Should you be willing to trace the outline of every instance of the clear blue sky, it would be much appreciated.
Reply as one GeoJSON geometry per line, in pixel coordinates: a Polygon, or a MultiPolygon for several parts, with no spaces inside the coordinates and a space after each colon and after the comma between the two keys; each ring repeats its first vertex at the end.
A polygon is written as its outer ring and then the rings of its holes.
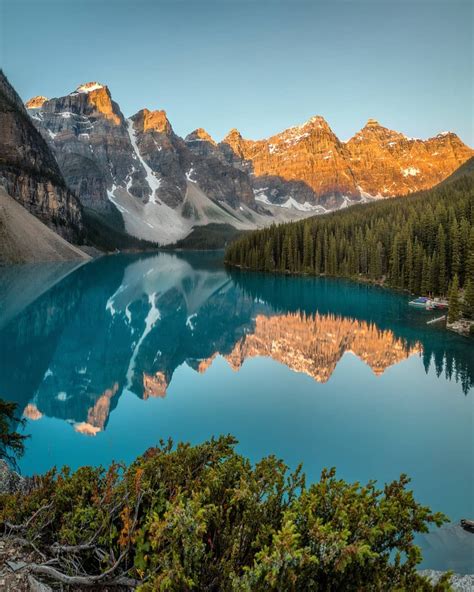
{"type": "Polygon", "coordinates": [[[415,137],[428,137],[446,129],[457,132],[463,140],[473,146],[473,3],[454,0],[367,1],[241,0],[155,0],[0,0],[0,63],[24,100],[34,95],[59,96],[72,91],[79,83],[94,80],[106,83],[127,117],[144,107],[165,109],[176,132],[183,135],[201,126],[219,140],[234,126],[248,138],[264,137],[321,113],[341,139],[347,139],[371,117],[390,127],[415,137]]]}

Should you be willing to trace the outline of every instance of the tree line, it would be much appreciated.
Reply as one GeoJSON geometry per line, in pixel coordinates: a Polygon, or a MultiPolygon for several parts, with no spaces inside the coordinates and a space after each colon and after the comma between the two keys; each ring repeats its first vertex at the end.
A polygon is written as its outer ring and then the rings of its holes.
{"type": "Polygon", "coordinates": [[[248,233],[230,245],[226,251],[225,260],[228,265],[260,271],[333,276],[368,279],[418,294],[443,296],[448,294],[454,281],[456,289],[464,289],[470,301],[465,303],[466,313],[474,318],[474,175],[470,174],[436,188],[407,197],[392,199],[356,206],[327,215],[279,225],[248,233]]]}

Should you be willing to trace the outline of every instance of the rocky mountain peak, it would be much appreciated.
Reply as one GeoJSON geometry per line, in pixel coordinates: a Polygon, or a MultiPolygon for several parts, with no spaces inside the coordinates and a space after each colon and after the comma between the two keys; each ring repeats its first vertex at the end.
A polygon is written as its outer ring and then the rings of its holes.
{"type": "Polygon", "coordinates": [[[319,128],[325,128],[330,129],[329,125],[323,116],[319,115],[315,115],[310,118],[303,126],[298,126],[301,127],[307,127],[309,126],[319,128]]]}
{"type": "Polygon", "coordinates": [[[212,137],[208,133],[204,128],[198,128],[186,136],[185,141],[188,142],[194,142],[201,141],[208,142],[215,146],[216,146],[216,143],[212,137]]]}
{"type": "Polygon", "coordinates": [[[123,117],[118,106],[112,99],[111,94],[107,86],[96,82],[88,82],[77,87],[77,89],[65,97],[58,99],[64,109],[70,109],[74,112],[86,115],[91,115],[96,112],[118,126],[123,124],[123,117]]]}
{"type": "Polygon", "coordinates": [[[79,93],[89,93],[98,90],[106,88],[108,88],[100,83],[94,81],[92,82],[85,83],[77,87],[76,91],[74,92],[79,93]]]}
{"type": "Polygon", "coordinates": [[[26,108],[29,109],[37,109],[42,107],[42,106],[48,99],[47,97],[40,95],[33,97],[25,103],[26,108]]]}
{"type": "Polygon", "coordinates": [[[369,118],[367,121],[366,125],[363,127],[368,128],[381,127],[379,121],[373,118],[369,118]]]}
{"type": "Polygon", "coordinates": [[[162,110],[157,110],[151,111],[145,108],[139,111],[131,117],[135,125],[136,129],[140,132],[145,133],[149,131],[155,131],[159,133],[164,133],[168,135],[172,133],[172,127],[167,117],[166,111],[162,110]]]}
{"type": "Polygon", "coordinates": [[[234,141],[242,140],[243,139],[241,134],[236,128],[232,128],[228,133],[223,140],[223,143],[228,143],[230,144],[234,141]]]}
{"type": "Polygon", "coordinates": [[[393,145],[394,142],[405,141],[410,139],[400,133],[385,127],[380,124],[378,120],[369,117],[364,127],[351,138],[347,143],[349,145],[350,143],[363,141],[368,142],[377,142],[377,143],[393,145]]]}
{"type": "Polygon", "coordinates": [[[334,141],[338,141],[335,135],[326,120],[321,115],[315,115],[301,125],[297,125],[286,129],[282,132],[268,139],[273,145],[275,142],[284,141],[287,145],[300,142],[300,141],[310,137],[317,137],[321,135],[327,136],[331,136],[334,141]]]}

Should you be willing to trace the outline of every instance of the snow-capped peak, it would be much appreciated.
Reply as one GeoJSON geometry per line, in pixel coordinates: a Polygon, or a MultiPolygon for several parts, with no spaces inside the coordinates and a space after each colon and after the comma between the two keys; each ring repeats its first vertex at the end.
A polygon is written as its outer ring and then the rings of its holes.
{"type": "Polygon", "coordinates": [[[41,108],[44,103],[48,100],[47,97],[39,95],[32,98],[25,103],[26,108],[30,109],[34,109],[41,108]]]}
{"type": "Polygon", "coordinates": [[[77,88],[75,92],[80,93],[89,93],[95,90],[101,89],[105,87],[105,86],[99,83],[94,81],[95,82],[90,82],[83,84],[78,87],[77,88]]]}

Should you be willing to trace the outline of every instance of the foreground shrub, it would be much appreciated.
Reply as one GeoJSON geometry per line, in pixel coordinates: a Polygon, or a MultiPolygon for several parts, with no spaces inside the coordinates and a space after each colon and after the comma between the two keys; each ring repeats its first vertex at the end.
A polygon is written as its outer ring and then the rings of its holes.
{"type": "Polygon", "coordinates": [[[196,446],[180,443],[174,450],[171,441],[149,450],[128,467],[114,465],[107,469],[84,467],[72,474],[67,468],[58,473],[51,471],[39,479],[37,487],[26,495],[8,495],[0,498],[0,521],[5,533],[18,535],[31,542],[45,559],[30,566],[31,571],[70,585],[105,585],[124,584],[146,592],[157,590],[182,591],[346,591],[449,590],[445,580],[434,587],[416,573],[421,551],[414,545],[414,533],[427,532],[430,524],[442,525],[446,517],[416,503],[405,476],[379,490],[373,481],[366,485],[350,484],[337,478],[334,470],[323,470],[320,481],[308,487],[301,469],[291,473],[283,462],[271,456],[254,465],[235,451],[236,440],[228,435],[196,446]]]}

